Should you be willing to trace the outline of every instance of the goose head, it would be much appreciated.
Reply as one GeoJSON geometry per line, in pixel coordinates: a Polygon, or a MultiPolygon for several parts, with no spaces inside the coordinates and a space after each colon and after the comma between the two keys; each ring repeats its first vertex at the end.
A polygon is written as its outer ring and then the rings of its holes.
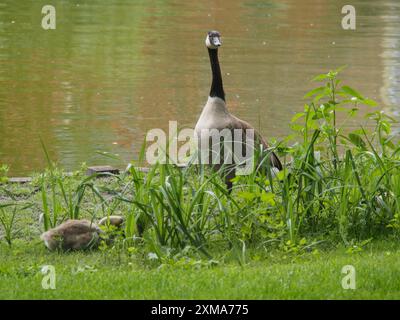
{"type": "Polygon", "coordinates": [[[205,41],[207,48],[212,49],[216,49],[222,45],[221,36],[219,32],[214,30],[213,31],[209,31],[207,34],[206,40],[205,41]]]}

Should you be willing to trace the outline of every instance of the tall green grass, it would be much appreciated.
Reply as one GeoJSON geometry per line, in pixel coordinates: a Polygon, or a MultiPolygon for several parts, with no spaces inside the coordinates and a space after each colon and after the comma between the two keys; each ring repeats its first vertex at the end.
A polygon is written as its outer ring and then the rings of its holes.
{"type": "Polygon", "coordinates": [[[32,206],[32,204],[19,204],[15,203],[0,203],[0,225],[3,229],[3,234],[4,238],[9,246],[12,247],[12,242],[14,238],[17,234],[19,230],[16,229],[16,217],[17,213],[21,213],[26,209],[32,206]]]}
{"type": "MultiPolygon", "coordinates": [[[[55,225],[64,219],[81,217],[81,206],[89,201],[97,201],[103,215],[118,211],[126,217],[125,236],[128,247],[136,245],[142,246],[161,260],[173,252],[180,252],[189,248],[211,259],[215,250],[234,253],[243,264],[246,260],[246,249],[250,246],[267,248],[273,246],[290,252],[308,250],[316,243],[342,243],[349,245],[374,238],[398,237],[400,228],[400,145],[391,129],[396,120],[376,109],[377,104],[349,86],[342,85],[338,77],[340,69],[313,78],[319,85],[304,96],[308,101],[303,111],[294,116],[291,123],[293,134],[276,144],[268,152],[278,152],[285,169],[274,176],[268,168],[268,154],[263,156],[257,169],[252,174],[234,177],[232,193],[227,190],[221,176],[225,171],[215,172],[206,167],[192,165],[181,169],[171,164],[152,165],[146,173],[132,165],[126,174],[115,178],[116,190],[107,189],[111,196],[108,200],[102,195],[106,190],[97,187],[93,176],[81,177],[74,189],[67,185],[67,177],[57,174],[56,168],[51,166],[48,172],[42,176],[41,184],[43,211],[45,218],[45,229],[55,225]],[[350,130],[348,124],[361,108],[366,115],[368,127],[361,127],[356,130],[350,130]]],[[[145,145],[136,165],[143,161],[145,145]]]]}
{"type": "MultiPolygon", "coordinates": [[[[89,196],[87,191],[91,191],[91,201],[98,202],[104,216],[104,206],[105,200],[94,183],[94,181],[97,176],[96,174],[86,177],[81,177],[77,185],[73,185],[67,180],[71,180],[65,172],[57,167],[51,160],[45,146],[44,142],[40,139],[48,164],[47,170],[39,176],[39,187],[41,191],[41,199],[43,211],[43,226],[45,231],[56,226],[67,219],[79,219],[83,199],[89,196]]],[[[92,215],[92,220],[96,217],[95,211],[92,215]]]]}

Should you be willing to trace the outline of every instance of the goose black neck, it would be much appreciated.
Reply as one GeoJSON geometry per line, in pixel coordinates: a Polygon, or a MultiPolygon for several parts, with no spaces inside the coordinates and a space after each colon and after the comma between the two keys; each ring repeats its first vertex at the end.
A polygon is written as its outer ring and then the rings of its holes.
{"type": "Polygon", "coordinates": [[[218,49],[208,49],[210,60],[212,72],[212,83],[210,93],[210,97],[216,97],[220,98],[225,101],[225,93],[224,93],[222,80],[221,71],[218,58],[218,49]]]}

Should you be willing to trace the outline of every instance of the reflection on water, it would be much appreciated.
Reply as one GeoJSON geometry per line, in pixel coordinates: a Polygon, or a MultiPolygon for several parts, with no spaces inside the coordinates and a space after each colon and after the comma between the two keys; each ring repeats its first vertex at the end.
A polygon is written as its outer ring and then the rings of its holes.
{"type": "Polygon", "coordinates": [[[39,137],[43,139],[52,158],[68,169],[76,169],[82,161],[92,164],[115,163],[126,162],[137,155],[147,130],[154,128],[168,129],[168,120],[177,120],[180,125],[193,127],[207,97],[211,78],[204,40],[207,29],[221,30],[224,43],[220,53],[228,106],[233,113],[252,123],[267,137],[281,137],[289,132],[288,124],[293,114],[303,109],[302,95],[313,86],[307,81],[314,75],[342,65],[349,65],[344,75],[347,83],[379,101],[384,108],[395,110],[399,102],[400,42],[400,5],[397,0],[382,1],[352,0],[357,12],[357,31],[341,30],[341,8],[347,1],[303,0],[177,1],[111,0],[106,3],[100,0],[51,1],[57,11],[57,29],[46,31],[41,28],[41,2],[32,0],[23,1],[3,0],[0,4],[0,162],[11,165],[12,174],[24,174],[44,167],[45,163],[39,137]],[[116,162],[100,155],[95,151],[105,151],[120,155],[123,161],[116,162]]]}
{"type": "MultiPolygon", "coordinates": [[[[381,88],[381,97],[384,104],[390,106],[398,106],[400,103],[400,41],[399,33],[400,29],[400,22],[398,14],[389,13],[391,14],[381,17],[387,21],[383,29],[384,36],[381,41],[382,45],[382,52],[381,56],[383,63],[383,84],[381,88]]],[[[393,110],[393,114],[399,115],[399,108],[393,110]]],[[[400,3],[396,6],[400,7],[400,3]]]]}

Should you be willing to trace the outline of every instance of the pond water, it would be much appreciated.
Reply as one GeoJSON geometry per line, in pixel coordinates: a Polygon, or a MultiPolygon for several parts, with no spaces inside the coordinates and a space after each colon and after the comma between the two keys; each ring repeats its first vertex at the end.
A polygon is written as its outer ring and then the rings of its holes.
{"type": "Polygon", "coordinates": [[[88,0],[50,1],[56,8],[57,30],[43,30],[41,26],[41,9],[47,2],[32,0],[2,0],[0,4],[0,162],[10,165],[11,175],[24,175],[44,168],[46,163],[40,137],[44,142],[52,159],[68,170],[78,168],[81,162],[89,164],[111,164],[121,166],[137,156],[147,131],[153,128],[168,129],[168,120],[176,120],[180,126],[194,127],[209,92],[211,77],[208,56],[204,43],[206,32],[211,29],[220,30],[224,43],[219,52],[228,106],[234,114],[253,124],[266,137],[282,138],[290,132],[289,123],[293,114],[303,109],[303,94],[316,85],[308,81],[315,75],[343,65],[348,65],[342,76],[346,83],[379,102],[381,108],[396,113],[400,96],[400,1],[353,0],[357,15],[357,27],[355,31],[341,29],[341,8],[349,1],[305,0],[177,1],[119,0],[88,0]],[[105,157],[98,151],[116,154],[122,159],[116,160],[105,157]]]}

